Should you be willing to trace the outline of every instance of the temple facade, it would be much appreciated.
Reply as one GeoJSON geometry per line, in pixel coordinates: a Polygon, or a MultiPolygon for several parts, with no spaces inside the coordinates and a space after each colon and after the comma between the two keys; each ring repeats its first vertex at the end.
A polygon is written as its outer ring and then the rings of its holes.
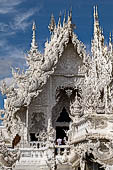
{"type": "Polygon", "coordinates": [[[105,45],[103,32],[99,24],[97,7],[94,7],[94,29],[93,38],[91,44],[91,54],[87,54],[85,46],[77,37],[77,36],[74,32],[75,26],[72,21],[72,11],[70,11],[66,21],[66,16],[65,16],[62,24],[60,15],[57,25],[52,14],[51,17],[49,28],[51,34],[50,41],[45,42],[45,47],[43,55],[39,52],[35,37],[36,37],[36,27],[34,22],[32,29],[33,33],[32,38],[31,47],[26,56],[26,61],[28,65],[28,69],[24,72],[17,69],[12,69],[12,74],[15,81],[10,87],[7,87],[6,83],[4,82],[1,88],[2,94],[5,94],[7,97],[5,101],[4,110],[0,110],[0,118],[3,122],[3,126],[0,127],[0,164],[2,169],[27,170],[106,170],[113,170],[113,50],[111,33],[109,40],[109,45],[105,45]]]}

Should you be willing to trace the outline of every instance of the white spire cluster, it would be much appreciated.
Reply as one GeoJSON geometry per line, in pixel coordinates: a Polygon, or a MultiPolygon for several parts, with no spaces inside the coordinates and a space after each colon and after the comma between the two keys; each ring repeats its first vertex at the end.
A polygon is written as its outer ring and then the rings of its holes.
{"type": "MultiPolygon", "coordinates": [[[[32,38],[31,47],[26,57],[28,68],[25,72],[20,73],[20,69],[12,70],[13,77],[15,81],[13,85],[8,88],[4,82],[1,89],[2,93],[6,94],[7,98],[5,102],[5,106],[4,110],[0,110],[0,118],[6,128],[11,140],[15,139],[16,135],[23,138],[20,142],[24,148],[24,144],[28,147],[26,151],[24,150],[22,159],[25,164],[26,156],[27,155],[29,160],[36,165],[34,158],[39,159],[40,162],[46,163],[44,168],[48,166],[49,161],[52,166],[54,165],[53,169],[56,169],[56,165],[63,162],[57,161],[57,158],[64,156],[62,160],[66,163],[65,166],[72,165],[72,168],[77,169],[80,165],[80,169],[83,170],[92,162],[92,168],[97,167],[98,164],[106,167],[109,165],[113,165],[113,51],[112,36],[110,32],[109,45],[105,45],[103,31],[100,27],[97,6],[94,6],[94,28],[93,39],[91,45],[91,56],[87,55],[84,44],[79,40],[74,32],[74,26],[72,22],[72,9],[68,14],[67,21],[65,13],[62,25],[61,20],[61,14],[60,14],[57,25],[55,21],[53,14],[51,16],[51,20],[48,27],[51,33],[50,40],[45,42],[45,49],[43,54],[40,53],[36,42],[36,26],[34,21],[32,29],[33,33],[32,38]],[[54,128],[54,124],[57,122],[60,111],[65,105],[69,112],[69,116],[71,120],[68,131],[65,133],[68,137],[68,142],[65,143],[64,155],[60,154],[58,145],[58,154],[55,158],[55,151],[56,147],[55,142],[56,137],[54,128]],[[35,145],[29,141],[30,133],[34,133],[37,138],[38,145],[35,140],[35,145]],[[89,161],[90,155],[94,162],[89,161]],[[96,161],[96,166],[93,165],[96,161]],[[39,148],[34,148],[35,146],[39,148]]],[[[0,145],[0,153],[5,158],[3,149],[0,145]]],[[[15,159],[11,159],[12,163],[17,159],[17,155],[15,159]]],[[[68,122],[60,122],[65,123],[66,127],[68,122]]],[[[10,157],[6,157],[8,161],[12,154],[10,157]]]]}
{"type": "MultiPolygon", "coordinates": [[[[26,57],[29,66],[28,70],[24,73],[17,72],[13,71],[13,75],[16,83],[15,87],[5,88],[3,86],[3,91],[6,91],[7,98],[5,106],[5,116],[4,123],[8,130],[14,137],[18,130],[22,133],[20,126],[22,121],[17,117],[12,115],[16,115],[21,109],[26,109],[30,104],[33,98],[36,98],[43,89],[43,87],[47,82],[49,78],[54,72],[58,62],[69,43],[73,43],[73,47],[77,54],[79,56],[83,63],[85,77],[84,84],[84,102],[90,102],[89,99],[94,100],[89,97],[95,96],[93,94],[97,95],[104,89],[106,96],[105,96],[105,101],[108,101],[108,97],[109,97],[108,93],[109,85],[111,81],[112,71],[112,56],[113,58],[112,50],[112,46],[111,37],[109,44],[110,49],[104,45],[104,37],[102,31],[99,26],[97,7],[94,10],[94,37],[92,41],[92,55],[91,59],[86,53],[85,47],[83,43],[79,41],[76,35],[73,30],[74,26],[72,23],[72,11],[69,12],[67,20],[66,19],[66,12],[64,16],[63,23],[62,25],[61,20],[61,15],[58,22],[57,27],[53,15],[51,16],[51,20],[49,28],[52,33],[49,41],[45,42],[45,50],[43,55],[38,50],[35,31],[36,31],[36,26],[33,22],[33,34],[32,39],[31,48],[26,57]],[[87,75],[85,73],[87,69],[87,75]],[[15,130],[15,124],[17,128],[15,130]],[[16,123],[15,118],[17,121],[16,123]]],[[[106,103],[107,108],[107,102],[106,103]]]]}
{"type": "Polygon", "coordinates": [[[38,48],[36,40],[36,25],[34,21],[32,27],[33,34],[32,35],[32,39],[30,51],[29,51],[27,56],[26,57],[28,65],[32,67],[33,63],[33,62],[38,61],[38,62],[42,60],[42,56],[40,52],[39,53],[38,48]]]}
{"type": "Polygon", "coordinates": [[[33,32],[31,46],[31,51],[37,50],[36,36],[36,26],[34,21],[33,23],[32,30],[33,32]]]}

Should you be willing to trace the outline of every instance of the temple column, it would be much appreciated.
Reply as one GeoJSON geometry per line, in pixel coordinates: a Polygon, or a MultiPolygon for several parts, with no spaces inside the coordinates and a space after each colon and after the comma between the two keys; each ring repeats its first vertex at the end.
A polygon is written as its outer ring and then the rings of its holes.
{"type": "MultiPolygon", "coordinates": [[[[24,145],[29,144],[28,143],[29,141],[29,137],[28,126],[28,121],[29,123],[28,117],[29,119],[28,114],[28,108],[27,106],[26,115],[26,121],[24,129],[24,145]]],[[[25,147],[26,146],[24,146],[24,147],[25,147]]]]}

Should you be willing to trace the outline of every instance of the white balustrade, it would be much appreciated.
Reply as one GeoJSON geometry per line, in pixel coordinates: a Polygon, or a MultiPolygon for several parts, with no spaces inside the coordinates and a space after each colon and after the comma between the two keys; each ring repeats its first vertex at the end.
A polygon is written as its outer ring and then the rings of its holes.
{"type": "Polygon", "coordinates": [[[64,152],[68,154],[66,155],[69,155],[70,149],[71,148],[67,145],[55,145],[55,151],[56,155],[61,156],[65,153],[64,152]]]}
{"type": "Polygon", "coordinates": [[[33,148],[38,148],[36,149],[44,147],[47,145],[43,142],[35,141],[31,141],[33,142],[30,142],[30,147],[33,148]]]}
{"type": "Polygon", "coordinates": [[[31,148],[22,148],[21,150],[20,148],[21,154],[22,159],[24,157],[37,158],[41,158],[45,157],[46,153],[45,155],[46,149],[47,148],[41,149],[39,149],[35,148],[36,149],[31,148]]]}
{"type": "MultiPolygon", "coordinates": [[[[33,157],[38,158],[42,158],[47,156],[47,154],[48,148],[43,146],[39,148],[35,147],[34,146],[33,144],[33,148],[22,148],[20,149],[21,153],[21,157],[26,157],[35,158],[33,157]]],[[[52,149],[55,149],[55,154],[58,155],[62,156],[64,153],[65,152],[67,152],[67,156],[68,155],[70,151],[70,147],[67,145],[55,145],[55,148],[52,149]]],[[[37,143],[35,143],[36,145],[37,147],[37,143]]]]}

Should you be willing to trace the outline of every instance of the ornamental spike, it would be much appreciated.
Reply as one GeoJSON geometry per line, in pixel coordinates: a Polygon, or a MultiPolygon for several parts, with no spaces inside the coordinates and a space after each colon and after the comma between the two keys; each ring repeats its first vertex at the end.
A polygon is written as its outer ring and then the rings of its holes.
{"type": "Polygon", "coordinates": [[[63,26],[65,26],[66,20],[66,10],[65,10],[63,23],[63,26]]]}
{"type": "Polygon", "coordinates": [[[95,10],[96,14],[97,19],[98,17],[98,13],[97,4],[96,6],[96,12],[95,10]]]}
{"type": "Polygon", "coordinates": [[[109,48],[112,54],[113,49],[112,42],[112,33],[110,31],[109,42],[109,48]]]}
{"type": "Polygon", "coordinates": [[[36,49],[37,49],[36,36],[36,25],[34,21],[33,23],[32,30],[33,32],[31,45],[31,49],[35,50],[36,49]]]}
{"type": "Polygon", "coordinates": [[[96,15],[95,9],[95,5],[94,7],[94,19],[96,15]]]}
{"type": "Polygon", "coordinates": [[[56,26],[55,19],[54,20],[54,16],[55,15],[51,14],[51,18],[49,26],[48,25],[49,30],[51,33],[55,31],[54,30],[56,26]]]}
{"type": "Polygon", "coordinates": [[[112,36],[110,31],[109,42],[110,44],[112,41],[112,36]]]}
{"type": "Polygon", "coordinates": [[[61,11],[60,11],[58,23],[58,27],[61,27],[61,11]]]}
{"type": "Polygon", "coordinates": [[[71,6],[70,13],[70,19],[72,22],[72,8],[71,6]]]}

